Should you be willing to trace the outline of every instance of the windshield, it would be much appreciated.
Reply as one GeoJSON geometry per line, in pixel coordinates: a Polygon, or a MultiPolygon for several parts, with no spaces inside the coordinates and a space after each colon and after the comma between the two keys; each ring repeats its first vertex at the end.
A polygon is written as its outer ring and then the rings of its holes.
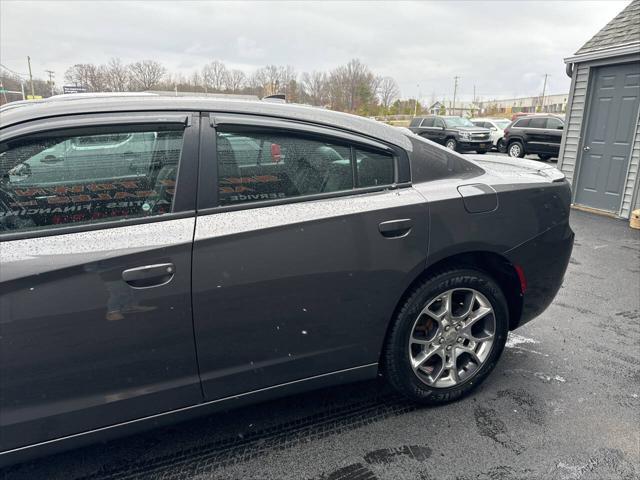
{"type": "Polygon", "coordinates": [[[444,119],[445,123],[448,128],[455,127],[474,127],[474,125],[470,120],[460,117],[449,117],[444,119]]]}
{"type": "Polygon", "coordinates": [[[504,129],[508,127],[508,126],[511,122],[508,120],[497,120],[499,121],[494,121],[494,124],[499,128],[504,130],[504,129]]]}

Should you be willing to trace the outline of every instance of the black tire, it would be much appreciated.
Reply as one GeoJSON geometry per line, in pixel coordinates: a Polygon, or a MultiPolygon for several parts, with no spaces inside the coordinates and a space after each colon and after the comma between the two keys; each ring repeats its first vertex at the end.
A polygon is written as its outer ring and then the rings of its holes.
{"type": "Polygon", "coordinates": [[[495,281],[488,274],[473,268],[460,267],[441,271],[415,288],[401,307],[393,321],[384,346],[382,361],[384,375],[393,388],[410,399],[419,403],[433,405],[442,404],[462,398],[483,382],[495,366],[503,350],[507,338],[509,321],[507,304],[503,293],[495,281]],[[440,295],[448,291],[456,288],[477,290],[492,304],[495,321],[494,339],[487,357],[477,370],[468,378],[453,386],[446,388],[433,387],[420,380],[410,365],[410,350],[409,341],[415,322],[423,308],[440,295]]]}
{"type": "Polygon", "coordinates": [[[524,148],[522,143],[518,141],[514,141],[509,144],[507,151],[508,156],[512,157],[513,158],[522,158],[526,155],[525,154],[524,148]]]}
{"type": "Polygon", "coordinates": [[[478,154],[486,154],[487,152],[487,150],[479,150],[475,152],[478,154]]]}
{"type": "Polygon", "coordinates": [[[551,155],[547,154],[538,154],[539,159],[545,161],[549,160],[551,157],[551,155]]]}
{"type": "Polygon", "coordinates": [[[445,141],[445,142],[444,146],[449,149],[457,152],[458,151],[458,147],[457,142],[455,139],[456,138],[447,138],[445,141]]]}
{"type": "Polygon", "coordinates": [[[503,139],[502,138],[498,140],[497,145],[496,147],[498,152],[502,153],[506,153],[507,149],[503,139]]]}

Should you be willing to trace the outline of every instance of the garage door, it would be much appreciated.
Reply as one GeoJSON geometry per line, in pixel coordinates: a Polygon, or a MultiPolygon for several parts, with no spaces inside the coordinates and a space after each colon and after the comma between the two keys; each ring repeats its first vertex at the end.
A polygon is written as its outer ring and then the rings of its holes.
{"type": "Polygon", "coordinates": [[[620,208],[633,140],[637,122],[640,97],[640,63],[631,63],[597,68],[592,78],[588,114],[577,185],[575,203],[616,213],[620,208]]]}

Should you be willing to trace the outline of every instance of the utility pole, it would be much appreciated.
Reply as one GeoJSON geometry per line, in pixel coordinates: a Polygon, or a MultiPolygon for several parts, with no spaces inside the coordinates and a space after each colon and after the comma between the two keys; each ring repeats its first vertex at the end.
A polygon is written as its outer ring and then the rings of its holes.
{"type": "Polygon", "coordinates": [[[417,115],[417,109],[418,99],[420,97],[420,84],[417,84],[418,96],[415,101],[414,106],[414,117],[418,116],[417,115]]]}
{"type": "Polygon", "coordinates": [[[31,90],[31,94],[33,100],[35,96],[35,94],[33,81],[32,74],[31,65],[29,56],[27,56],[29,73],[30,82],[31,90]]]}
{"type": "Polygon", "coordinates": [[[545,73],[544,77],[544,81],[542,95],[542,100],[541,111],[544,112],[545,96],[546,91],[547,81],[549,74],[545,73]]]}
{"type": "Polygon", "coordinates": [[[55,95],[54,94],[54,84],[53,77],[55,74],[53,71],[49,70],[45,70],[46,74],[47,72],[49,76],[49,82],[51,90],[51,96],[55,95]]]}
{"type": "Polygon", "coordinates": [[[473,88],[473,102],[475,105],[476,101],[476,87],[474,83],[473,88]]]}
{"type": "Polygon", "coordinates": [[[455,76],[454,79],[454,85],[453,104],[452,109],[453,111],[453,115],[455,115],[456,107],[456,100],[458,84],[458,80],[461,78],[459,76],[455,76]]]}

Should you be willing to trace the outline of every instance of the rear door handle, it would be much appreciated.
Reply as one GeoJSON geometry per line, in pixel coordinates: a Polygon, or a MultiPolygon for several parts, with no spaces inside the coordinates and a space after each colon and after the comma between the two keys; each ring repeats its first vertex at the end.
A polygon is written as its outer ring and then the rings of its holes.
{"type": "Polygon", "coordinates": [[[413,225],[412,219],[395,219],[397,220],[386,221],[379,224],[379,230],[382,235],[387,238],[397,238],[406,236],[410,231],[413,225]]]}
{"type": "Polygon", "coordinates": [[[146,265],[125,270],[122,273],[123,280],[131,286],[135,288],[144,288],[163,285],[169,282],[173,277],[175,273],[175,265],[172,263],[165,263],[161,264],[146,265]]]}

